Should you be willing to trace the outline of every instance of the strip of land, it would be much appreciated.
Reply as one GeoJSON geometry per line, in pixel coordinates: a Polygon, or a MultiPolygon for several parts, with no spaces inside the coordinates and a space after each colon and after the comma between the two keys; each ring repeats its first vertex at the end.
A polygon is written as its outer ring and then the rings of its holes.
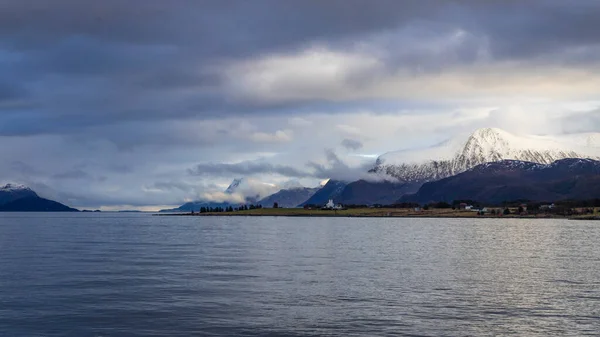
{"type": "Polygon", "coordinates": [[[264,208],[227,212],[181,213],[162,213],[154,215],[167,216],[274,216],[297,217],[398,217],[421,218],[518,218],[541,219],[557,218],[566,219],[600,220],[600,215],[596,208],[593,214],[577,215],[563,215],[548,213],[526,214],[494,214],[487,213],[482,215],[474,211],[464,210],[442,209],[419,210],[409,209],[387,208],[358,208],[338,210],[304,209],[302,208],[264,208]]]}

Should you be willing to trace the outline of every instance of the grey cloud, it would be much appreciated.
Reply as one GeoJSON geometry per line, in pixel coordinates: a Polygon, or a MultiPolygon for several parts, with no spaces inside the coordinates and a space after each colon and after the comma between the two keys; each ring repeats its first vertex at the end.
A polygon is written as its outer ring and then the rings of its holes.
{"type": "Polygon", "coordinates": [[[36,175],[43,173],[44,172],[36,168],[21,161],[13,161],[10,166],[15,171],[27,176],[36,175]]]}
{"type": "MultiPolygon", "coordinates": [[[[74,192],[56,191],[58,197],[87,204],[152,203],[186,199],[194,190],[191,183],[178,184],[170,174],[184,171],[200,159],[215,164],[202,164],[188,171],[193,175],[237,175],[270,173],[299,178],[357,178],[366,167],[352,168],[330,151],[327,163],[302,165],[323,145],[337,142],[333,136],[311,134],[311,128],[323,130],[315,123],[303,133],[298,125],[285,125],[269,118],[279,117],[283,120],[313,114],[351,114],[358,111],[394,114],[419,114],[413,111],[461,106],[460,98],[445,100],[433,96],[377,99],[379,92],[361,97],[343,92],[349,86],[358,93],[367,92],[397,74],[410,81],[420,76],[455,71],[477,76],[479,65],[509,65],[508,72],[517,73],[522,69],[539,69],[540,75],[549,65],[558,71],[575,68],[586,74],[596,75],[600,66],[600,3],[596,1],[469,1],[330,0],[284,1],[201,1],[119,0],[89,1],[71,0],[39,1],[0,0],[0,136],[3,144],[0,153],[15,162],[4,163],[2,176],[35,179],[51,184],[54,180],[74,192]],[[226,70],[242,62],[298,55],[315,47],[343,55],[365,54],[374,58],[375,67],[348,72],[323,85],[323,95],[268,101],[252,95],[244,96],[230,86],[241,81],[226,70]],[[70,171],[83,157],[95,162],[84,171],[115,189],[122,185],[124,195],[117,197],[82,191],[75,178],[85,179],[85,172],[70,171]],[[300,165],[281,165],[249,160],[258,152],[293,152],[300,165]],[[271,132],[293,128],[289,143],[265,142],[258,144],[247,141],[253,133],[261,140],[271,140],[271,132]],[[254,130],[239,130],[229,124],[196,125],[214,120],[258,121],[254,130]],[[168,191],[164,193],[138,192],[140,186],[168,191]],[[243,164],[220,164],[241,157],[243,164]]],[[[600,126],[596,110],[565,121],[564,132],[597,131],[600,126]]],[[[377,147],[348,138],[341,145],[350,150],[363,149],[372,153],[393,149],[377,147]]],[[[299,87],[301,83],[291,83],[292,91],[299,87]]]]}
{"type": "Polygon", "coordinates": [[[345,138],[341,143],[342,146],[349,150],[351,150],[355,151],[363,147],[363,143],[358,140],[345,138]]]}
{"type": "Polygon", "coordinates": [[[7,83],[0,81],[0,109],[2,109],[3,103],[23,98],[26,94],[22,88],[16,86],[15,84],[7,83]]]}
{"type": "Polygon", "coordinates": [[[573,114],[562,120],[560,124],[563,132],[568,133],[596,132],[600,129],[600,109],[596,109],[592,111],[587,111],[573,114]]]}
{"type": "MultiPolygon", "coordinates": [[[[416,69],[437,71],[448,65],[474,62],[481,48],[488,48],[492,59],[519,59],[552,55],[560,62],[599,62],[593,47],[598,45],[600,5],[592,0],[569,3],[558,1],[475,1],[459,2],[437,1],[378,1],[376,6],[366,0],[285,2],[277,1],[182,1],[175,3],[159,1],[105,1],[92,3],[85,1],[24,2],[13,0],[0,3],[0,46],[7,54],[0,53],[0,70],[19,92],[5,91],[0,85],[0,97],[26,93],[33,103],[27,111],[0,119],[2,125],[9,123],[14,126],[0,128],[0,134],[11,135],[67,132],[71,129],[119,123],[124,121],[201,119],[208,116],[239,115],[261,113],[297,113],[305,108],[324,107],[329,111],[336,109],[323,102],[291,102],[285,105],[232,99],[222,87],[223,67],[229,62],[277,52],[290,52],[314,44],[325,44],[336,50],[350,50],[356,41],[374,41],[376,47],[383,49],[384,73],[408,66],[416,69]],[[465,40],[449,51],[436,52],[429,48],[413,48],[421,39],[426,47],[434,39],[447,40],[447,32],[462,28],[467,34],[465,40]]],[[[380,80],[380,73],[360,73],[346,80],[359,86],[380,80]]],[[[370,102],[353,102],[358,106],[370,102]]]]}
{"type": "Polygon", "coordinates": [[[353,181],[361,179],[372,181],[378,181],[387,179],[391,180],[395,179],[390,177],[371,174],[367,173],[369,169],[373,168],[375,162],[366,162],[361,165],[355,166],[350,166],[341,159],[338,156],[332,149],[325,149],[325,155],[327,160],[326,164],[317,163],[313,161],[307,163],[307,165],[314,170],[314,176],[322,179],[326,179],[328,178],[345,181],[353,181]]]}
{"type": "Polygon", "coordinates": [[[200,164],[188,170],[188,174],[195,176],[247,176],[263,174],[276,174],[291,178],[312,178],[325,179],[329,178],[350,181],[359,179],[380,180],[384,178],[367,173],[373,166],[374,162],[367,162],[355,167],[350,166],[337,156],[337,155],[332,149],[326,149],[325,152],[326,163],[319,163],[309,160],[305,165],[309,170],[302,170],[291,166],[274,164],[263,161],[247,161],[233,164],[219,163],[212,163],[200,164]]]}
{"type": "Polygon", "coordinates": [[[88,173],[80,169],[74,169],[74,170],[58,173],[51,176],[55,179],[60,179],[58,180],[65,179],[90,179],[91,177],[88,173]]]}
{"type": "Polygon", "coordinates": [[[132,173],[133,171],[133,169],[131,167],[124,164],[120,164],[116,163],[118,164],[111,164],[107,166],[107,169],[112,172],[120,173],[121,174],[125,174],[132,173]]]}
{"type": "Polygon", "coordinates": [[[189,192],[195,190],[195,186],[188,184],[184,182],[172,181],[165,181],[161,182],[156,182],[151,186],[154,188],[164,190],[170,190],[177,189],[185,192],[189,192]]]}
{"type": "Polygon", "coordinates": [[[600,12],[600,4],[595,1],[581,1],[574,3],[553,0],[555,1],[536,1],[526,7],[528,11],[521,11],[522,2],[516,2],[505,5],[499,3],[492,6],[476,6],[477,27],[489,37],[493,55],[502,58],[521,58],[541,56],[548,53],[564,52],[569,53],[570,49],[600,43],[600,38],[596,33],[600,28],[600,22],[596,19],[600,12]],[[508,15],[508,20],[503,19],[504,15],[508,15]]]}
{"type": "Polygon", "coordinates": [[[309,172],[302,171],[290,166],[273,164],[262,161],[246,161],[239,163],[232,164],[222,163],[210,163],[197,165],[193,168],[188,170],[188,174],[196,176],[207,175],[243,175],[264,174],[278,174],[289,177],[309,177],[314,176],[309,172]]]}

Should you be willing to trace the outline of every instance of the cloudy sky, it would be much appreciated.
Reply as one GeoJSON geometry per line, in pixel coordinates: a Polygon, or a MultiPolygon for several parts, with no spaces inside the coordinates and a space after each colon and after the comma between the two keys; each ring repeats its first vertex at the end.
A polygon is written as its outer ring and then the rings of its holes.
{"type": "Polygon", "coordinates": [[[122,1],[0,0],[0,157],[0,182],[25,182],[41,194],[80,208],[120,209],[125,208],[156,209],[222,192],[234,177],[250,177],[277,185],[295,184],[314,185],[331,176],[349,177],[371,165],[377,155],[394,150],[422,147],[479,127],[499,127],[517,133],[552,134],[600,131],[600,1],[425,1],[368,0],[286,1],[122,1]]]}

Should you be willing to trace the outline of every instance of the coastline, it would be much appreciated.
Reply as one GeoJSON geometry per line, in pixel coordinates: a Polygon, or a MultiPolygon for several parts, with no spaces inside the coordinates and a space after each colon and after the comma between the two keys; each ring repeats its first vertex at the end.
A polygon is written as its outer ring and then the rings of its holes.
{"type": "Polygon", "coordinates": [[[333,210],[307,210],[300,208],[281,208],[277,209],[258,209],[229,212],[183,213],[156,213],[152,216],[196,216],[201,217],[206,216],[237,217],[241,216],[252,217],[335,217],[358,218],[474,218],[497,219],[558,219],[581,220],[600,220],[600,216],[594,215],[585,215],[567,216],[552,214],[530,214],[520,215],[516,214],[504,215],[493,215],[491,214],[479,215],[474,211],[438,209],[416,211],[409,209],[363,208],[331,211],[333,210]]]}

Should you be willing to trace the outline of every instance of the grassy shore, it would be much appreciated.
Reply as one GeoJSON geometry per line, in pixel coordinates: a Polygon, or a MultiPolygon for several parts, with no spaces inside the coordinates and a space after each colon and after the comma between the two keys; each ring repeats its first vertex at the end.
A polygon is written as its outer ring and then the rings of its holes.
{"type": "MultiPolygon", "coordinates": [[[[384,208],[360,208],[341,210],[327,210],[313,209],[291,208],[264,208],[257,209],[229,212],[185,213],[173,213],[157,214],[167,216],[276,216],[299,217],[415,217],[420,217],[425,218],[429,217],[452,218],[537,218],[541,219],[554,218],[568,218],[564,216],[552,214],[522,215],[511,214],[509,215],[491,215],[493,214],[479,215],[475,211],[444,209],[435,209],[416,211],[412,209],[384,208]]],[[[580,217],[592,220],[593,216],[588,215],[580,217]]],[[[575,216],[571,218],[577,218],[580,216],[575,216]]]]}

